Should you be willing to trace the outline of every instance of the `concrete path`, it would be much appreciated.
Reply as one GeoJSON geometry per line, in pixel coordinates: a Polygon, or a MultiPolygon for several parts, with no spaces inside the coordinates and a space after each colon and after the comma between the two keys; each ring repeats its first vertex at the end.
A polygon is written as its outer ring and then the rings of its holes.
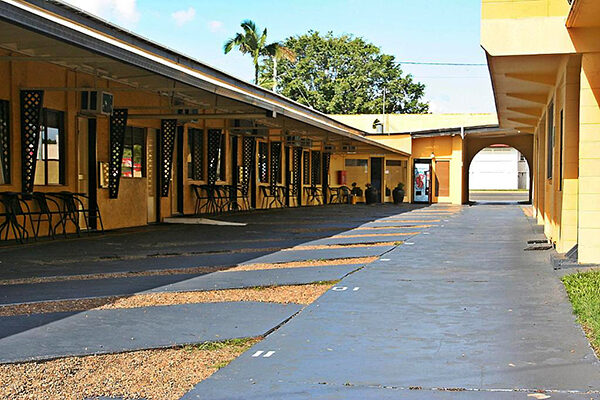
{"type": "Polygon", "coordinates": [[[128,295],[151,292],[166,292],[201,291],[258,287],[307,284],[322,281],[326,282],[338,280],[355,270],[362,268],[362,264],[319,267],[284,268],[249,271],[220,271],[208,274],[194,275],[188,274],[147,276],[120,278],[64,281],[32,284],[6,285],[0,291],[0,305],[45,301],[91,298],[128,295]]]}
{"type": "Polygon", "coordinates": [[[206,303],[124,309],[94,310],[74,314],[62,313],[35,314],[26,316],[0,317],[0,363],[49,359],[67,356],[75,356],[118,352],[167,347],[211,341],[220,341],[230,339],[262,336],[298,312],[303,306],[295,304],[283,304],[248,302],[227,302],[223,303],[206,303]],[[37,321],[37,326],[31,326],[27,329],[23,329],[25,324],[35,325],[37,321]],[[12,330],[10,335],[5,334],[12,330]]]}
{"type": "MultiPolygon", "coordinates": [[[[535,399],[537,390],[546,390],[551,399],[600,399],[600,365],[574,318],[563,288],[549,263],[547,252],[523,252],[527,240],[540,237],[536,229],[518,206],[483,205],[464,208],[461,213],[433,228],[385,254],[377,261],[347,277],[289,322],[226,367],[198,385],[183,399],[438,399],[442,400],[535,399]],[[260,357],[268,351],[276,352],[269,358],[260,357]]],[[[406,219],[413,219],[411,214],[405,214],[406,219]]]]}

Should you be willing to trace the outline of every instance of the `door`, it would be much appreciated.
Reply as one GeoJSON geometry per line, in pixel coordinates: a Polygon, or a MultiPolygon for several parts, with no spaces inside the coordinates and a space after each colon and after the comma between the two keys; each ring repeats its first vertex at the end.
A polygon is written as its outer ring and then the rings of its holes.
{"type": "Polygon", "coordinates": [[[157,154],[157,131],[154,129],[148,129],[147,140],[147,153],[146,157],[147,163],[146,167],[147,195],[147,217],[148,223],[153,223],[158,222],[158,202],[160,198],[158,195],[157,172],[157,163],[158,159],[157,154]]]}
{"type": "Polygon", "coordinates": [[[176,172],[174,182],[174,194],[176,206],[176,210],[178,214],[184,214],[184,144],[184,126],[177,126],[176,135],[176,172]]]}
{"type": "Polygon", "coordinates": [[[414,165],[413,182],[413,201],[416,203],[429,203],[430,199],[431,173],[431,160],[416,160],[414,165]]]}
{"type": "MultiPolygon", "coordinates": [[[[240,183],[239,174],[239,157],[238,142],[239,144],[238,136],[230,135],[231,166],[231,183],[236,189],[240,183]]],[[[230,190],[230,201],[232,202],[234,209],[238,209],[239,206],[238,201],[238,194],[237,190],[230,190]]]]}
{"type": "MultiPolygon", "coordinates": [[[[97,187],[96,152],[96,118],[90,118],[78,117],[77,121],[78,125],[77,134],[77,163],[78,181],[77,192],[84,194],[88,197],[87,204],[85,204],[86,200],[84,198],[84,206],[88,208],[89,222],[89,228],[93,230],[97,229],[97,187]]],[[[83,218],[80,221],[80,228],[84,229],[87,226],[83,218]]]]}
{"type": "Polygon", "coordinates": [[[383,157],[372,157],[371,160],[371,184],[378,192],[378,202],[382,202],[383,176],[383,157]]]}
{"type": "Polygon", "coordinates": [[[449,197],[450,193],[450,167],[449,169],[450,161],[436,161],[435,165],[436,169],[435,171],[436,181],[436,197],[449,197]]]}

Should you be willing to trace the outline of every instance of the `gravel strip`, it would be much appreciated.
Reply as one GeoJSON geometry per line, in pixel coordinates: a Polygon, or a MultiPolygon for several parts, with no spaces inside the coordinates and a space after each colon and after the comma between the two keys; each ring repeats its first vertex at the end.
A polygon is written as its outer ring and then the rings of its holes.
{"type": "Polygon", "coordinates": [[[97,308],[98,309],[117,309],[182,304],[228,302],[245,301],[278,303],[285,304],[293,303],[306,305],[312,303],[332,286],[332,282],[323,284],[312,284],[254,288],[248,289],[233,289],[199,292],[157,293],[135,295],[130,297],[125,297],[97,308]]]}
{"type": "Polygon", "coordinates": [[[329,266],[361,264],[369,264],[377,260],[379,257],[362,257],[358,258],[348,258],[329,260],[296,261],[295,262],[277,263],[262,263],[242,265],[227,270],[229,271],[247,271],[271,269],[295,268],[329,266]]]}
{"type": "Polygon", "coordinates": [[[354,248],[376,247],[385,246],[391,246],[398,245],[400,242],[376,242],[378,243],[348,244],[322,245],[318,245],[306,246],[302,245],[289,248],[280,251],[287,251],[310,250],[331,249],[354,248]]]}
{"type": "Polygon", "coordinates": [[[205,379],[240,355],[260,339],[256,338],[172,349],[148,350],[117,354],[80,357],[70,357],[44,362],[34,362],[4,365],[0,365],[0,399],[23,400],[78,400],[100,396],[131,398],[154,400],[176,400],[190,390],[199,382],[205,379]]]}
{"type": "Polygon", "coordinates": [[[60,312],[76,312],[94,309],[116,309],[161,306],[180,304],[207,303],[245,301],[283,303],[310,304],[331,287],[331,283],[318,284],[296,285],[256,288],[190,292],[158,293],[141,294],[129,296],[117,296],[101,298],[39,302],[14,305],[0,306],[0,316],[8,316],[60,312]]]}

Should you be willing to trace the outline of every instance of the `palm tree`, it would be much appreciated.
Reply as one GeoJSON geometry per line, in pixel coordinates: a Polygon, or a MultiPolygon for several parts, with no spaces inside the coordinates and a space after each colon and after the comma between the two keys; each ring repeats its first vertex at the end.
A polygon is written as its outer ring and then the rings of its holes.
{"type": "Polygon", "coordinates": [[[293,61],[295,60],[295,55],[293,51],[277,42],[266,44],[267,36],[267,29],[265,28],[261,34],[253,21],[249,20],[245,20],[241,24],[244,33],[238,33],[232,38],[226,41],[223,48],[225,54],[229,53],[232,49],[237,48],[243,54],[251,54],[255,70],[255,84],[259,84],[259,79],[260,59],[264,57],[270,57],[273,61],[274,65],[273,74],[273,91],[276,91],[277,81],[277,60],[286,59],[293,61]]]}

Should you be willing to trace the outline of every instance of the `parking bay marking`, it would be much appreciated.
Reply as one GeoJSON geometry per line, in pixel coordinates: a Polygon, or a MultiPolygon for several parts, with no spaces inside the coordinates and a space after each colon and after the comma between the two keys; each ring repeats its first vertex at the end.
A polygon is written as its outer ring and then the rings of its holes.
{"type": "MultiPolygon", "coordinates": [[[[349,287],[343,286],[336,286],[331,289],[334,291],[345,291],[349,289],[349,287]]],[[[360,288],[361,287],[355,287],[350,290],[357,292],[360,288]]]]}
{"type": "Polygon", "coordinates": [[[264,351],[260,350],[258,351],[257,351],[251,356],[254,358],[260,357],[262,355],[263,358],[268,358],[272,356],[275,352],[276,351],[268,351],[265,353],[264,351]]]}

